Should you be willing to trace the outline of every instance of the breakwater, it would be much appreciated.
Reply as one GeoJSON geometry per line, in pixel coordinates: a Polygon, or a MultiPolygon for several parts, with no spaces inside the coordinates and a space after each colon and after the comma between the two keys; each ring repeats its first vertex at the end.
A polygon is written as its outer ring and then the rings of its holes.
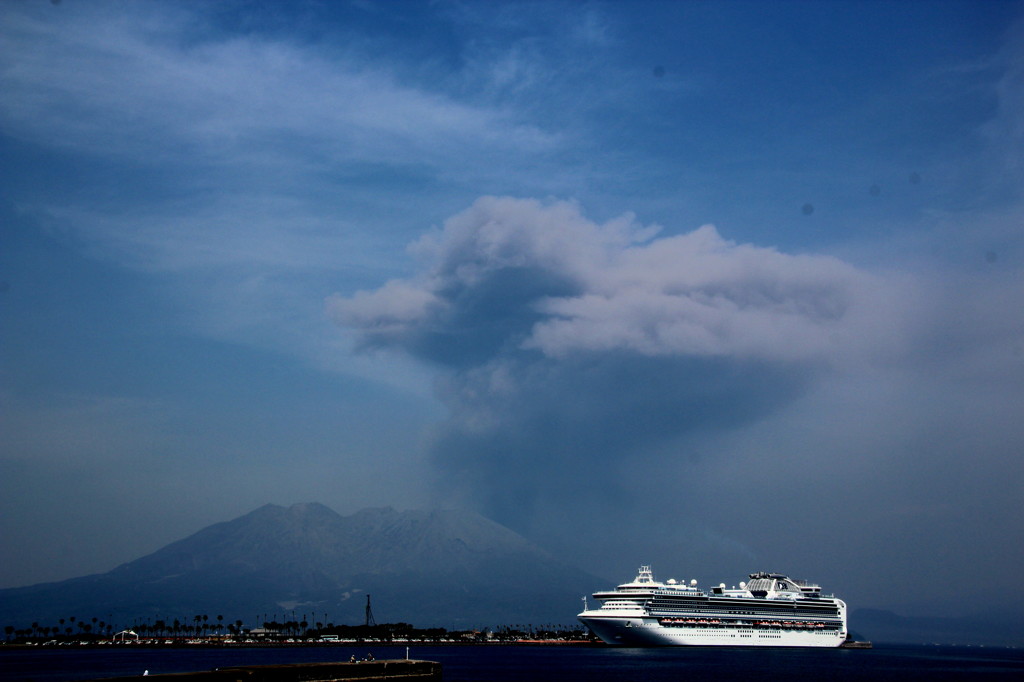
{"type": "Polygon", "coordinates": [[[343,662],[327,662],[248,666],[234,666],[199,672],[152,675],[147,674],[128,677],[102,678],[87,682],[147,682],[163,680],[175,680],[183,682],[340,682],[379,681],[442,682],[442,664],[433,661],[411,660],[381,660],[377,661],[343,662]]]}

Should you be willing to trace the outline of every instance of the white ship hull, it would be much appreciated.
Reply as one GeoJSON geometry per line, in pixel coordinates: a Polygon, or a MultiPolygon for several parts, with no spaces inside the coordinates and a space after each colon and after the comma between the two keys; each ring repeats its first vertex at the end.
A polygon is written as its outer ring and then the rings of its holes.
{"type": "Polygon", "coordinates": [[[614,618],[596,615],[592,612],[585,612],[579,615],[579,620],[604,642],[616,645],[638,647],[673,646],[725,646],[810,647],[838,647],[846,640],[845,632],[810,629],[795,629],[731,626],[664,626],[655,618],[614,618]]]}

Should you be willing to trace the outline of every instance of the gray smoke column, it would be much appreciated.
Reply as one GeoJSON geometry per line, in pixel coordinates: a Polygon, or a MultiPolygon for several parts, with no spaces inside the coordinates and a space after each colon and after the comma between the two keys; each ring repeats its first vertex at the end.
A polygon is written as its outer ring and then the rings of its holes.
{"type": "Polygon", "coordinates": [[[894,314],[881,281],[831,256],[790,254],[723,239],[711,225],[684,234],[660,236],[660,227],[639,225],[631,214],[600,225],[588,220],[573,202],[484,197],[412,246],[424,269],[416,278],[389,281],[377,290],[330,298],[327,308],[338,323],[357,332],[362,348],[401,351],[438,368],[437,392],[451,413],[432,441],[439,479],[449,494],[466,496],[498,521],[528,529],[539,511],[558,507],[552,500],[571,500],[575,505],[629,508],[644,494],[617,474],[630,465],[675,456],[667,445],[694,435],[739,426],[785,405],[837,362],[848,362],[880,348],[894,314]]]}

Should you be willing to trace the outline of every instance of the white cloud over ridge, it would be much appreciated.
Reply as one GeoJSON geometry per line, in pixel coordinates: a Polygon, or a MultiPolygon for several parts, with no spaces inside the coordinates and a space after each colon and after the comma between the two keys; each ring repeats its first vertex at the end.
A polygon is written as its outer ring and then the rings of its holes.
{"type": "Polygon", "coordinates": [[[432,446],[442,496],[463,497],[500,521],[528,531],[550,526],[551,500],[570,496],[584,508],[603,508],[613,500],[616,513],[628,514],[639,499],[632,476],[618,476],[642,461],[671,472],[680,442],[754,423],[785,408],[824,378],[901,355],[914,325],[907,312],[913,289],[826,255],[790,255],[771,248],[730,242],[709,225],[685,234],[661,236],[658,226],[643,226],[630,214],[602,224],[588,220],[574,202],[484,196],[412,246],[424,265],[418,277],[391,281],[376,290],[329,297],[326,308],[335,321],[354,332],[363,348],[397,350],[440,369],[435,391],[449,410],[449,418],[435,430],[432,446]]]}

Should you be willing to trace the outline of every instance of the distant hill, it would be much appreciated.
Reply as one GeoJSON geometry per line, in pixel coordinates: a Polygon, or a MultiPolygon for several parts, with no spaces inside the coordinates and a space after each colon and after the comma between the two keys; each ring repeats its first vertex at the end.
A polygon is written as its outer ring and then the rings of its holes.
{"type": "Polygon", "coordinates": [[[212,525],[189,537],[107,572],[58,582],[0,590],[0,625],[55,621],[62,617],[99,618],[122,623],[138,618],[191,619],[197,614],[223,615],[228,623],[240,618],[250,627],[264,618],[306,616],[310,622],[363,623],[367,594],[371,595],[376,622],[407,622],[419,627],[479,627],[513,624],[574,624],[582,596],[607,582],[561,562],[509,529],[471,512],[442,510],[399,512],[389,508],[363,510],[347,518],[315,502],[285,508],[269,504],[232,521],[212,525]]]}
{"type": "Polygon", "coordinates": [[[866,639],[878,643],[939,644],[1006,646],[1021,647],[1024,643],[1024,620],[1019,613],[1013,612],[992,613],[985,616],[974,616],[954,618],[901,616],[890,611],[877,609],[857,609],[850,615],[849,626],[859,639],[866,639]]]}

